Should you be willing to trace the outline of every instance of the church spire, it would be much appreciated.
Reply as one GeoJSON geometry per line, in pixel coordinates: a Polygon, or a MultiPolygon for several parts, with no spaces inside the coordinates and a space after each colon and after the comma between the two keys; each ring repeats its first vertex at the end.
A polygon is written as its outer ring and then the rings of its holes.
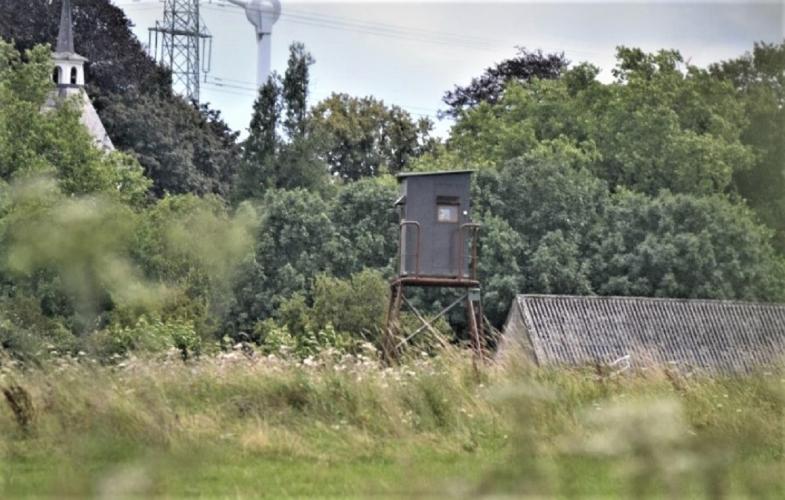
{"type": "Polygon", "coordinates": [[[62,0],[62,7],[58,37],[53,58],[54,67],[53,72],[53,79],[57,89],[53,92],[52,99],[45,105],[45,109],[53,109],[59,106],[65,99],[69,99],[81,106],[81,121],[93,138],[98,146],[106,151],[113,151],[114,147],[97,113],[84,89],[85,83],[84,65],[88,60],[75,52],[72,7],[71,0],[62,0]]]}
{"type": "Polygon", "coordinates": [[[62,0],[62,7],[59,31],[56,49],[56,53],[75,53],[74,45],[72,19],[72,15],[71,0],[62,0]]]}

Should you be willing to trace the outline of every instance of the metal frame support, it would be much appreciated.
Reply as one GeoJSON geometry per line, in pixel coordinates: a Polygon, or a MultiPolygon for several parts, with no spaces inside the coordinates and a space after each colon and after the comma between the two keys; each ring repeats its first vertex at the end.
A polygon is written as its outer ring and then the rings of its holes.
{"type": "Polygon", "coordinates": [[[398,351],[395,341],[398,338],[400,329],[400,309],[403,298],[403,286],[394,282],[391,286],[391,291],[388,309],[385,331],[383,332],[382,353],[385,361],[389,364],[395,362],[398,358],[398,351]]]}
{"type": "MultiPolygon", "coordinates": [[[[483,326],[483,316],[481,300],[481,291],[479,286],[468,288],[466,292],[430,319],[426,319],[422,313],[405,297],[404,289],[407,284],[405,280],[396,280],[391,285],[391,291],[383,343],[383,354],[385,361],[389,364],[397,362],[404,347],[417,335],[427,329],[446,347],[447,343],[439,332],[432,327],[434,323],[463,302],[465,305],[472,349],[476,357],[483,361],[484,357],[483,326]],[[404,303],[422,324],[418,329],[404,338],[402,338],[400,327],[400,310],[404,303]]],[[[413,286],[423,286],[416,283],[409,283],[413,286]]]]}
{"type": "Polygon", "coordinates": [[[481,360],[484,358],[483,333],[482,334],[483,326],[482,320],[483,316],[481,300],[481,293],[479,288],[469,289],[466,299],[466,307],[472,343],[472,347],[477,357],[481,360]]]}
{"type": "Polygon", "coordinates": [[[480,360],[484,359],[484,327],[480,288],[477,269],[478,265],[478,245],[480,224],[469,222],[457,226],[458,250],[458,268],[453,276],[433,276],[421,274],[420,260],[422,228],[418,221],[403,219],[399,223],[398,275],[392,282],[385,329],[382,342],[383,356],[387,363],[394,363],[399,359],[401,351],[409,341],[424,330],[429,330],[446,345],[446,343],[433,327],[433,323],[457,306],[464,302],[466,311],[472,349],[480,360]],[[406,286],[417,287],[431,287],[454,288],[467,290],[460,297],[429,320],[424,317],[405,296],[406,286]],[[403,303],[409,308],[423,325],[403,339],[401,334],[400,321],[400,311],[403,303]],[[407,268],[407,247],[405,234],[410,227],[414,228],[416,240],[414,244],[414,274],[407,268]],[[470,242],[470,262],[466,262],[467,243],[470,242]]]}

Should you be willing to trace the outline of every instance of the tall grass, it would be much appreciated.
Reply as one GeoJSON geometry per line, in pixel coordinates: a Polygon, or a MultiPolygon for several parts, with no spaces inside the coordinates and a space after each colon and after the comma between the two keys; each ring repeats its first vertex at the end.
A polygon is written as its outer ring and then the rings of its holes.
{"type": "Polygon", "coordinates": [[[328,353],[301,361],[235,352],[184,363],[176,354],[161,360],[130,359],[112,368],[85,359],[67,360],[29,371],[3,361],[1,387],[21,387],[32,402],[30,422],[23,426],[9,404],[0,407],[0,495],[119,495],[124,492],[146,495],[269,496],[328,494],[459,495],[497,494],[565,496],[710,496],[716,498],[744,495],[781,497],[785,490],[785,376],[773,372],[738,378],[712,378],[653,370],[620,376],[602,375],[594,370],[541,370],[516,357],[478,368],[464,352],[448,350],[436,358],[413,356],[397,368],[382,368],[374,354],[351,356],[328,353]]]}

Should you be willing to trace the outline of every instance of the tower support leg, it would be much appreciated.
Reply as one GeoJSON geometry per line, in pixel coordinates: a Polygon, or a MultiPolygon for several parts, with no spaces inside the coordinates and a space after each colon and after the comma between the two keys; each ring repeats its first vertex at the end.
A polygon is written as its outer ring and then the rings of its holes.
{"type": "Polygon", "coordinates": [[[482,360],[484,355],[483,338],[483,331],[481,306],[479,289],[475,290],[471,290],[467,296],[466,309],[472,348],[477,358],[482,360]]]}
{"type": "Polygon", "coordinates": [[[403,298],[403,286],[399,283],[395,283],[391,285],[390,298],[388,308],[386,325],[383,333],[382,352],[383,358],[386,363],[391,364],[397,361],[398,357],[397,340],[400,335],[400,311],[403,298]]]}
{"type": "Polygon", "coordinates": [[[426,329],[430,330],[438,340],[446,346],[447,342],[443,339],[433,327],[433,323],[448,312],[454,307],[464,302],[465,306],[470,338],[470,344],[476,360],[484,361],[485,345],[483,326],[483,317],[480,288],[471,288],[467,294],[457,299],[429,321],[404,297],[404,284],[397,281],[391,284],[391,289],[387,312],[386,323],[382,338],[382,352],[383,360],[388,364],[393,364],[399,361],[401,351],[409,341],[420,332],[426,329]],[[400,311],[405,302],[416,317],[422,322],[422,326],[407,337],[403,338],[400,322],[400,311]]]}

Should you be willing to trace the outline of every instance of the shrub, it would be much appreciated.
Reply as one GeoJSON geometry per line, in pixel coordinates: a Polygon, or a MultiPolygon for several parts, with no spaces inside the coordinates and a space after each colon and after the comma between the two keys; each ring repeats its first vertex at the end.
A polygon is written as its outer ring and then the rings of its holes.
{"type": "Polygon", "coordinates": [[[349,333],[353,336],[375,341],[384,326],[385,314],[389,291],[389,286],[380,272],[367,269],[353,275],[348,279],[341,279],[325,275],[317,277],[314,287],[313,319],[320,329],[327,329],[331,323],[337,331],[349,333]]]}
{"type": "Polygon", "coordinates": [[[202,341],[195,331],[192,322],[175,319],[163,321],[159,319],[152,319],[142,316],[133,326],[112,325],[94,334],[89,341],[92,352],[103,360],[126,356],[132,352],[149,353],[161,352],[171,348],[178,349],[182,358],[186,360],[201,353],[202,347],[202,341]]]}

